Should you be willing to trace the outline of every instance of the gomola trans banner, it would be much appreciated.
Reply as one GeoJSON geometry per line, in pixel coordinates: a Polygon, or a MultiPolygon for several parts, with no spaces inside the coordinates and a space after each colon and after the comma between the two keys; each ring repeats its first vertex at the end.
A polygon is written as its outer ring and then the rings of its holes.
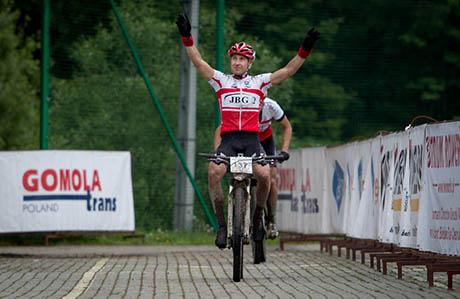
{"type": "Polygon", "coordinates": [[[134,215],[131,174],[131,162],[130,153],[126,152],[60,151],[25,151],[23,152],[0,152],[0,198],[2,206],[0,213],[0,233],[19,232],[55,231],[134,231],[134,215]]]}
{"type": "Polygon", "coordinates": [[[417,235],[417,241],[420,250],[424,250],[456,255],[460,255],[460,122],[454,122],[427,126],[425,133],[425,147],[423,161],[423,177],[424,189],[421,193],[421,197],[420,210],[418,219],[419,225],[419,232],[417,235]]]}

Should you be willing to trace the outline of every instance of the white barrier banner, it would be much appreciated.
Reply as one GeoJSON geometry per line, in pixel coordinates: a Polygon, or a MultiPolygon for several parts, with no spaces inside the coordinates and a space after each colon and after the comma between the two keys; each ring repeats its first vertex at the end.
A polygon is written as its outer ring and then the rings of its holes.
{"type": "Polygon", "coordinates": [[[326,162],[325,153],[325,147],[317,147],[315,148],[307,148],[302,150],[302,172],[299,174],[302,178],[300,189],[301,196],[300,200],[301,220],[297,231],[306,234],[318,233],[325,234],[334,232],[333,227],[328,216],[327,207],[330,203],[324,200],[324,183],[325,171],[324,166],[326,162]]]}
{"type": "Polygon", "coordinates": [[[352,208],[349,219],[351,220],[348,234],[353,237],[375,239],[376,235],[378,209],[373,195],[374,195],[375,170],[379,160],[380,154],[380,139],[376,139],[377,146],[372,147],[372,143],[370,140],[356,143],[354,154],[355,160],[353,165],[352,196],[351,195],[352,208]],[[373,160],[376,160],[375,165],[373,160]]]}
{"type": "Polygon", "coordinates": [[[353,151],[353,143],[341,146],[326,149],[326,159],[327,163],[326,174],[326,184],[325,195],[330,207],[328,217],[330,217],[333,227],[334,233],[347,233],[347,228],[350,206],[351,186],[350,163],[349,158],[353,151]]]}
{"type": "Polygon", "coordinates": [[[131,163],[130,152],[71,151],[25,151],[23,152],[0,152],[0,199],[2,203],[2,208],[0,212],[0,232],[5,233],[16,232],[61,231],[131,231],[135,230],[134,221],[134,213],[131,176],[131,163]]]}
{"type": "Polygon", "coordinates": [[[460,122],[440,124],[427,126],[426,130],[424,158],[423,168],[424,186],[421,197],[421,207],[419,217],[419,231],[417,236],[417,240],[420,250],[424,250],[447,254],[460,255],[460,122]]]}
{"type": "Polygon", "coordinates": [[[419,207],[422,184],[423,150],[426,125],[423,125],[418,127],[413,128],[408,131],[409,135],[409,148],[406,161],[403,183],[403,191],[401,209],[400,234],[399,246],[406,247],[417,248],[416,239],[417,241],[419,207]]]}
{"type": "Polygon", "coordinates": [[[381,169],[381,194],[379,218],[380,220],[378,232],[379,240],[386,243],[393,243],[394,238],[393,197],[395,166],[397,159],[398,142],[399,134],[391,134],[381,138],[381,155],[380,159],[381,169]]]}
{"type": "Polygon", "coordinates": [[[392,192],[393,190],[392,200],[393,222],[393,231],[392,229],[393,237],[392,243],[399,244],[400,240],[401,226],[400,222],[401,220],[401,212],[403,196],[403,183],[405,176],[406,166],[406,162],[408,158],[409,146],[409,132],[401,132],[396,135],[396,147],[394,153],[394,159],[393,185],[392,192]]]}
{"type": "Polygon", "coordinates": [[[277,200],[277,226],[280,231],[298,232],[300,220],[302,212],[299,207],[299,203],[301,194],[302,176],[302,150],[292,150],[290,153],[290,159],[280,164],[277,170],[278,202],[277,200]]]}

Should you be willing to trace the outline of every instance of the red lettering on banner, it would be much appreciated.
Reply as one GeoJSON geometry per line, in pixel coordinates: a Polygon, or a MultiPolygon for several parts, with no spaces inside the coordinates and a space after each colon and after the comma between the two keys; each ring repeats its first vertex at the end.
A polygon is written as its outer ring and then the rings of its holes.
{"type": "Polygon", "coordinates": [[[301,185],[301,191],[304,192],[311,192],[311,184],[310,179],[309,170],[307,167],[306,172],[306,174],[305,183],[301,185]]]}
{"type": "Polygon", "coordinates": [[[71,190],[70,189],[70,170],[68,169],[65,170],[61,169],[60,172],[60,190],[65,191],[71,190]]]}
{"type": "Polygon", "coordinates": [[[94,170],[93,175],[93,179],[92,190],[94,191],[97,186],[100,192],[101,191],[102,191],[101,185],[99,177],[98,172],[97,170],[94,170]]]}
{"type": "Polygon", "coordinates": [[[458,133],[457,135],[439,136],[430,136],[425,139],[427,155],[427,164],[428,168],[443,168],[460,167],[460,136],[458,133]]]}
{"type": "Polygon", "coordinates": [[[79,171],[77,170],[73,170],[72,175],[72,181],[73,189],[76,190],[80,190],[81,184],[81,176],[79,171]]]}
{"type": "Polygon", "coordinates": [[[87,177],[87,170],[69,169],[60,169],[59,171],[52,169],[46,169],[40,174],[37,169],[31,169],[26,171],[25,171],[22,177],[22,183],[25,190],[31,192],[37,192],[40,188],[45,191],[49,192],[58,190],[61,191],[93,191],[95,190],[102,191],[101,182],[97,169],[92,172],[92,177],[87,177]]]}
{"type": "Polygon", "coordinates": [[[57,175],[55,171],[51,169],[48,169],[44,171],[41,176],[41,182],[43,189],[45,189],[47,191],[51,191],[56,190],[58,184],[57,175]],[[49,183],[48,178],[51,178],[51,183],[49,183]]]}
{"type": "Polygon", "coordinates": [[[32,169],[30,170],[29,170],[24,173],[22,182],[24,187],[26,190],[31,192],[38,191],[38,179],[36,178],[31,178],[29,177],[37,175],[37,171],[36,169],[32,169]]]}

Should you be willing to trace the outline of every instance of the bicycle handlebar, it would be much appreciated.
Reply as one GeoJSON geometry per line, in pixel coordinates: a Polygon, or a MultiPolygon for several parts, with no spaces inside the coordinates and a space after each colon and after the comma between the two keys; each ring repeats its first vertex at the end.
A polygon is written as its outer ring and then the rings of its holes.
{"type": "MultiPolygon", "coordinates": [[[[269,156],[261,155],[259,156],[251,157],[253,162],[260,163],[258,164],[263,164],[267,163],[269,164],[277,162],[280,163],[284,161],[284,156],[282,155],[271,155],[269,156]]],[[[205,158],[209,161],[217,162],[221,163],[220,162],[224,163],[228,165],[230,162],[230,156],[227,156],[223,154],[218,155],[216,154],[202,153],[198,153],[198,155],[205,158]]]]}

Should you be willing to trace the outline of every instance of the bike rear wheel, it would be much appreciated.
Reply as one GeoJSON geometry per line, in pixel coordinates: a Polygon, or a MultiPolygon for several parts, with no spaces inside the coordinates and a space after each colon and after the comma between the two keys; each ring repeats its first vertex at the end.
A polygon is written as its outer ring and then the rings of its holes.
{"type": "Polygon", "coordinates": [[[233,209],[233,232],[232,239],[233,261],[233,280],[238,283],[243,277],[243,248],[244,228],[244,224],[243,220],[245,209],[245,190],[240,187],[235,187],[233,190],[233,198],[234,202],[233,209]]]}

